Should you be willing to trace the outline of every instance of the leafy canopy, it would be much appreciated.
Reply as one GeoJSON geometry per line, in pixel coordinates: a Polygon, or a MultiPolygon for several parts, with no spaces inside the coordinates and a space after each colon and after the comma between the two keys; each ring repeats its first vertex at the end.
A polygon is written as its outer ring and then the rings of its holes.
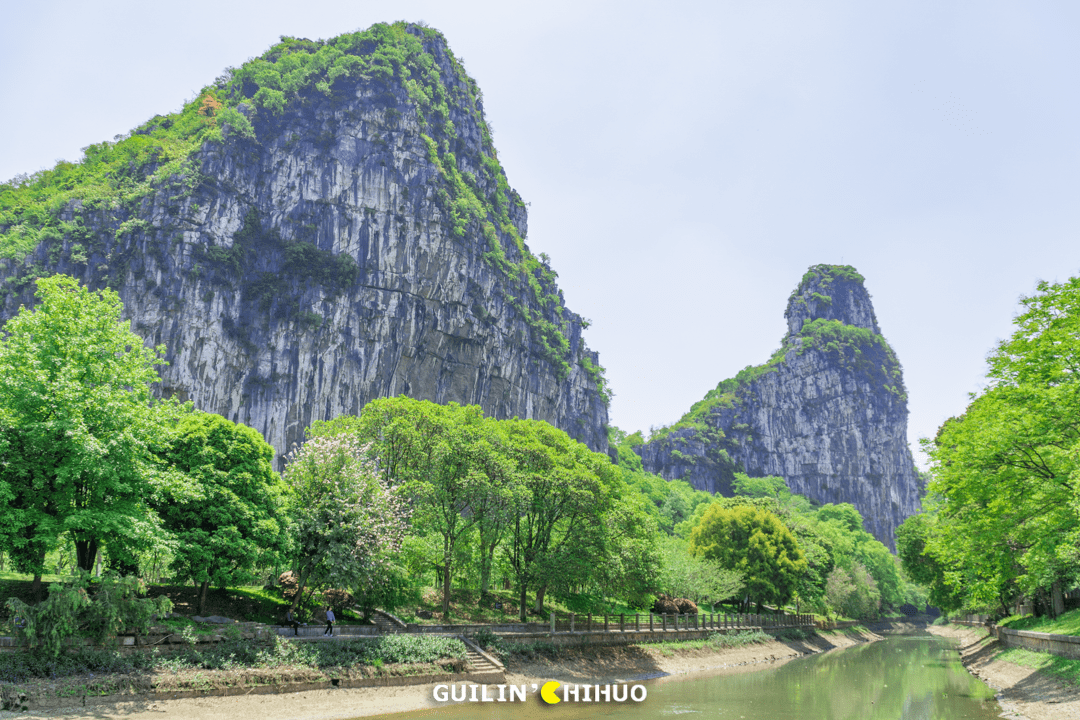
{"type": "Polygon", "coordinates": [[[721,567],[740,572],[746,585],[746,592],[760,604],[764,602],[786,603],[794,595],[800,575],[807,570],[807,562],[793,535],[772,512],[748,506],[725,508],[720,502],[710,506],[690,535],[689,551],[694,555],[717,561],[721,567]]]}
{"type": "Polygon", "coordinates": [[[1080,448],[1080,431],[1076,423],[1080,408],[1080,279],[1072,278],[1062,283],[1039,283],[1036,294],[1021,300],[1023,311],[1013,320],[1017,330],[988,356],[990,387],[974,399],[962,416],[946,422],[932,441],[923,441],[932,462],[929,506],[922,520],[906,522],[903,556],[909,574],[932,577],[938,598],[971,608],[991,608],[1008,615],[1010,605],[1022,597],[1034,597],[1051,609],[1050,594],[1057,594],[1080,578],[1080,488],[1077,459],[1080,448]]]}
{"type": "Polygon", "coordinates": [[[31,310],[24,308],[5,325],[0,343],[0,439],[4,450],[0,470],[0,502],[5,520],[0,529],[0,539],[6,548],[37,554],[54,545],[61,533],[70,533],[79,551],[79,566],[89,570],[98,542],[134,540],[151,520],[146,507],[148,463],[176,404],[152,400],[150,385],[158,380],[156,367],[163,364],[164,347],[149,349],[121,318],[122,306],[116,293],[108,289],[92,292],[70,277],[61,275],[37,280],[37,305],[31,310]]]}
{"type": "Polygon", "coordinates": [[[272,467],[274,450],[257,431],[214,414],[197,412],[181,419],[161,456],[168,468],[160,474],[153,504],[165,527],[177,540],[172,567],[176,577],[221,587],[251,582],[256,564],[271,565],[287,550],[287,520],[283,512],[288,490],[272,467]]]}

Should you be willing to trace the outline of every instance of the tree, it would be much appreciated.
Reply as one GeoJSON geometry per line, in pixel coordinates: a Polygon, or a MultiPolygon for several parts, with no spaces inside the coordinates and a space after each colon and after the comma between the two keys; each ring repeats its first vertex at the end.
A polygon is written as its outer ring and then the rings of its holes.
{"type": "Polygon", "coordinates": [[[759,613],[764,602],[786,603],[794,595],[800,575],[807,570],[807,563],[793,535],[772,512],[748,506],[725,507],[716,502],[706,510],[700,522],[691,532],[689,548],[692,555],[718,561],[721,567],[737,571],[742,575],[749,597],[757,601],[759,613]]]}
{"type": "Polygon", "coordinates": [[[255,429],[234,423],[218,415],[198,412],[181,419],[161,456],[172,470],[161,473],[153,505],[163,521],[166,530],[176,537],[173,566],[176,577],[189,578],[200,583],[199,614],[204,611],[207,589],[211,583],[221,587],[250,580],[252,570],[260,559],[274,563],[286,550],[288,540],[284,507],[288,490],[272,467],[274,450],[255,429]]]}
{"type": "Polygon", "coordinates": [[[400,576],[394,571],[391,554],[399,551],[406,526],[406,512],[397,492],[388,487],[365,454],[366,449],[356,439],[345,434],[310,438],[289,458],[283,478],[292,491],[290,512],[294,559],[299,577],[298,588],[291,605],[295,609],[302,599],[305,588],[328,586],[351,589],[355,597],[379,598],[393,595],[384,588],[400,576]]]}
{"type": "Polygon", "coordinates": [[[730,599],[742,590],[744,586],[740,575],[737,571],[723,568],[718,561],[691,555],[686,541],[672,537],[664,540],[661,546],[663,560],[662,585],[664,592],[673,597],[684,597],[698,602],[711,601],[714,606],[718,602],[730,599]]]}
{"type": "Polygon", "coordinates": [[[896,530],[897,552],[906,573],[911,580],[926,587],[929,592],[928,602],[946,612],[960,609],[963,604],[963,596],[959,589],[951,583],[949,578],[954,576],[941,561],[928,551],[928,546],[936,519],[936,513],[932,506],[927,510],[924,500],[924,511],[906,519],[896,530]]]}
{"type": "Polygon", "coordinates": [[[92,292],[70,277],[59,275],[37,280],[37,305],[32,310],[24,307],[6,324],[0,346],[0,444],[4,453],[0,466],[0,506],[4,519],[0,532],[0,543],[17,555],[30,558],[37,574],[46,550],[54,546],[62,533],[68,533],[74,541],[79,569],[91,570],[101,544],[110,541],[120,546],[135,539],[148,523],[146,468],[168,413],[176,404],[153,401],[149,385],[159,380],[155,366],[163,365],[163,347],[149,349],[121,318],[122,306],[117,293],[107,289],[92,292]]]}
{"type": "Polygon", "coordinates": [[[561,431],[542,421],[512,419],[501,423],[506,432],[502,451],[513,461],[515,478],[522,488],[508,533],[507,559],[517,582],[519,597],[520,619],[525,620],[528,587],[535,586],[537,593],[536,609],[542,612],[544,592],[561,573],[572,571],[577,561],[595,551],[593,544],[600,534],[587,531],[599,526],[611,504],[612,494],[607,490],[616,485],[617,470],[606,456],[593,452],[561,431]]]}
{"type": "Polygon", "coordinates": [[[1004,614],[1022,596],[1033,597],[1053,614],[1063,609],[1062,589],[1080,577],[1080,558],[1075,549],[1080,538],[1080,475],[1076,459],[1080,450],[1080,337],[1080,278],[1057,284],[1040,283],[1036,294],[1022,299],[1023,312],[1015,318],[1016,331],[988,356],[990,387],[974,399],[962,416],[946,422],[932,441],[923,442],[932,460],[931,493],[939,499],[923,552],[940,564],[949,586],[962,589],[967,606],[992,607],[1004,614]]]}
{"type": "Polygon", "coordinates": [[[482,539],[493,552],[507,514],[506,462],[494,449],[490,437],[499,431],[494,421],[486,421],[479,406],[444,405],[403,397],[377,399],[365,406],[358,420],[343,420],[315,427],[314,433],[349,432],[368,446],[368,451],[382,472],[384,483],[399,485],[413,507],[413,527],[437,535],[442,539],[441,567],[443,574],[443,614],[448,618],[456,553],[460,542],[478,525],[482,531],[482,539]]]}

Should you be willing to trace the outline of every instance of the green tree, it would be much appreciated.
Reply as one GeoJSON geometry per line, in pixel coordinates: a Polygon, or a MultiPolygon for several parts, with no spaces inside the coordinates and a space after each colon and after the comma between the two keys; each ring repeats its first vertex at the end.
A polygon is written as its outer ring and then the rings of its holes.
{"type": "Polygon", "coordinates": [[[326,586],[351,589],[355,598],[385,599],[398,596],[389,586],[401,577],[396,568],[394,554],[400,550],[407,522],[403,503],[395,490],[387,486],[357,440],[346,434],[310,437],[296,453],[290,454],[283,478],[291,490],[290,530],[293,540],[294,561],[299,577],[298,588],[292,607],[297,608],[307,587],[309,593],[326,586]]]}
{"type": "Polygon", "coordinates": [[[911,580],[926,587],[929,592],[928,602],[947,613],[962,608],[964,598],[958,587],[952,584],[951,579],[955,576],[944,563],[927,550],[936,520],[936,514],[932,508],[928,510],[923,511],[908,518],[896,529],[897,552],[906,573],[911,580]]]}
{"type": "Polygon", "coordinates": [[[744,588],[740,572],[722,567],[719,561],[689,554],[688,542],[680,538],[670,537],[661,542],[662,556],[662,566],[661,583],[663,591],[673,597],[685,597],[700,603],[708,600],[715,604],[732,598],[744,588]]]}
{"type": "Polygon", "coordinates": [[[764,602],[783,604],[791,599],[796,589],[799,578],[807,570],[807,563],[793,535],[775,515],[769,511],[748,506],[724,507],[718,502],[707,509],[700,522],[691,532],[689,547],[691,554],[717,561],[721,567],[739,572],[743,578],[748,596],[757,601],[759,613],[764,602]]]}
{"type": "Polygon", "coordinates": [[[175,576],[200,582],[199,613],[203,613],[209,585],[221,587],[251,580],[253,570],[259,561],[275,564],[288,547],[284,506],[288,490],[272,467],[274,450],[257,431],[214,414],[198,412],[182,418],[162,455],[172,470],[163,473],[152,505],[162,519],[166,530],[176,537],[173,566],[175,576]]]}
{"type": "Polygon", "coordinates": [[[1080,577],[1080,556],[1075,549],[1080,538],[1080,477],[1076,460],[1080,446],[1080,376],[1080,279],[1074,278],[1060,284],[1040,283],[1036,294],[1021,300],[1023,311],[1014,321],[1017,330],[988,356],[990,387],[974,399],[962,416],[946,422],[933,440],[923,443],[932,460],[932,479],[928,489],[939,499],[923,552],[939,562],[949,586],[962,588],[967,606],[993,608],[1005,614],[1020,596],[1033,597],[1052,613],[1063,610],[1062,589],[1080,577]]]}
{"type": "Polygon", "coordinates": [[[525,621],[527,591],[535,586],[537,594],[536,608],[542,610],[545,590],[563,573],[579,568],[582,558],[596,557],[596,543],[602,541],[602,534],[588,531],[595,529],[611,506],[612,495],[608,490],[616,485],[617,471],[606,456],[593,452],[561,431],[542,421],[513,419],[501,422],[506,432],[503,452],[513,461],[516,480],[525,489],[519,498],[508,533],[507,559],[517,582],[521,620],[525,621]]]}
{"type": "Polygon", "coordinates": [[[155,366],[164,364],[162,347],[149,349],[121,318],[122,305],[116,292],[106,289],[92,292],[70,277],[59,275],[37,280],[37,306],[23,309],[5,325],[0,345],[0,435],[4,457],[0,463],[1,543],[16,554],[33,558],[32,565],[38,573],[46,550],[54,546],[62,533],[68,533],[76,545],[78,568],[91,570],[100,546],[109,540],[119,546],[136,540],[151,521],[144,499],[147,494],[146,468],[168,412],[175,404],[153,402],[149,386],[159,379],[155,366]]]}
{"type": "Polygon", "coordinates": [[[365,406],[358,420],[344,420],[315,428],[316,433],[336,431],[350,432],[367,445],[369,457],[375,459],[386,483],[399,485],[412,504],[414,527],[442,538],[441,568],[443,575],[443,614],[449,618],[450,598],[459,543],[479,525],[492,554],[507,514],[506,477],[508,465],[492,444],[491,435],[499,433],[494,421],[486,421],[479,406],[443,405],[402,396],[375,400],[365,406]]]}

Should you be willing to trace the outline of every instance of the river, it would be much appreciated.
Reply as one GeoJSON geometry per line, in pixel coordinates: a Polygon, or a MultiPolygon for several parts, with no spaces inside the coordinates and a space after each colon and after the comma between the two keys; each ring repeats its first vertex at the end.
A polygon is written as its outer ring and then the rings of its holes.
{"type": "Polygon", "coordinates": [[[955,640],[926,635],[891,636],[873,643],[797,659],[774,668],[739,675],[697,676],[688,679],[666,678],[642,682],[649,695],[641,702],[562,703],[547,707],[531,692],[526,703],[462,703],[436,709],[384,716],[396,720],[533,720],[570,720],[581,718],[628,720],[685,715],[738,720],[992,720],[1002,713],[990,688],[967,672],[960,663],[955,640]]]}

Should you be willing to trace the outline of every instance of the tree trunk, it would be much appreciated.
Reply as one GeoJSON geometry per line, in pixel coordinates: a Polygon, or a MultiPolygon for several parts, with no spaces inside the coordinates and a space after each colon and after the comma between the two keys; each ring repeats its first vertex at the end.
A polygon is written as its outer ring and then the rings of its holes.
{"type": "Polygon", "coordinates": [[[38,554],[34,568],[32,587],[31,589],[32,597],[38,602],[45,600],[45,590],[42,583],[42,575],[44,563],[46,555],[46,551],[43,547],[38,554]]]}
{"type": "Polygon", "coordinates": [[[200,588],[198,604],[198,614],[201,615],[204,613],[209,583],[211,581],[207,580],[202,582],[200,588]]]}
{"type": "Polygon", "coordinates": [[[90,538],[88,539],[76,539],[75,542],[78,568],[87,572],[92,572],[98,553],[98,542],[96,538],[90,538]]]}
{"type": "Polygon", "coordinates": [[[450,618],[450,606],[451,572],[449,552],[448,551],[443,569],[443,619],[446,620],[450,618]]]}
{"type": "Polygon", "coordinates": [[[1057,617],[1065,612],[1064,597],[1061,587],[1060,581],[1054,581],[1051,587],[1051,613],[1053,617],[1057,617]]]}
{"type": "Polygon", "coordinates": [[[519,589],[519,616],[521,623],[526,621],[527,586],[526,583],[522,582],[519,589]]]}
{"type": "Polygon", "coordinates": [[[537,613],[542,615],[544,608],[544,598],[546,590],[546,585],[540,585],[536,592],[536,598],[534,608],[537,613]]]}
{"type": "Polygon", "coordinates": [[[290,605],[290,609],[295,613],[302,597],[305,588],[309,573],[309,570],[301,570],[296,592],[290,605]]]}
{"type": "Polygon", "coordinates": [[[490,585],[490,577],[493,564],[494,544],[492,544],[490,551],[483,547],[481,549],[481,575],[480,579],[481,589],[481,597],[485,596],[489,593],[490,585]]]}

